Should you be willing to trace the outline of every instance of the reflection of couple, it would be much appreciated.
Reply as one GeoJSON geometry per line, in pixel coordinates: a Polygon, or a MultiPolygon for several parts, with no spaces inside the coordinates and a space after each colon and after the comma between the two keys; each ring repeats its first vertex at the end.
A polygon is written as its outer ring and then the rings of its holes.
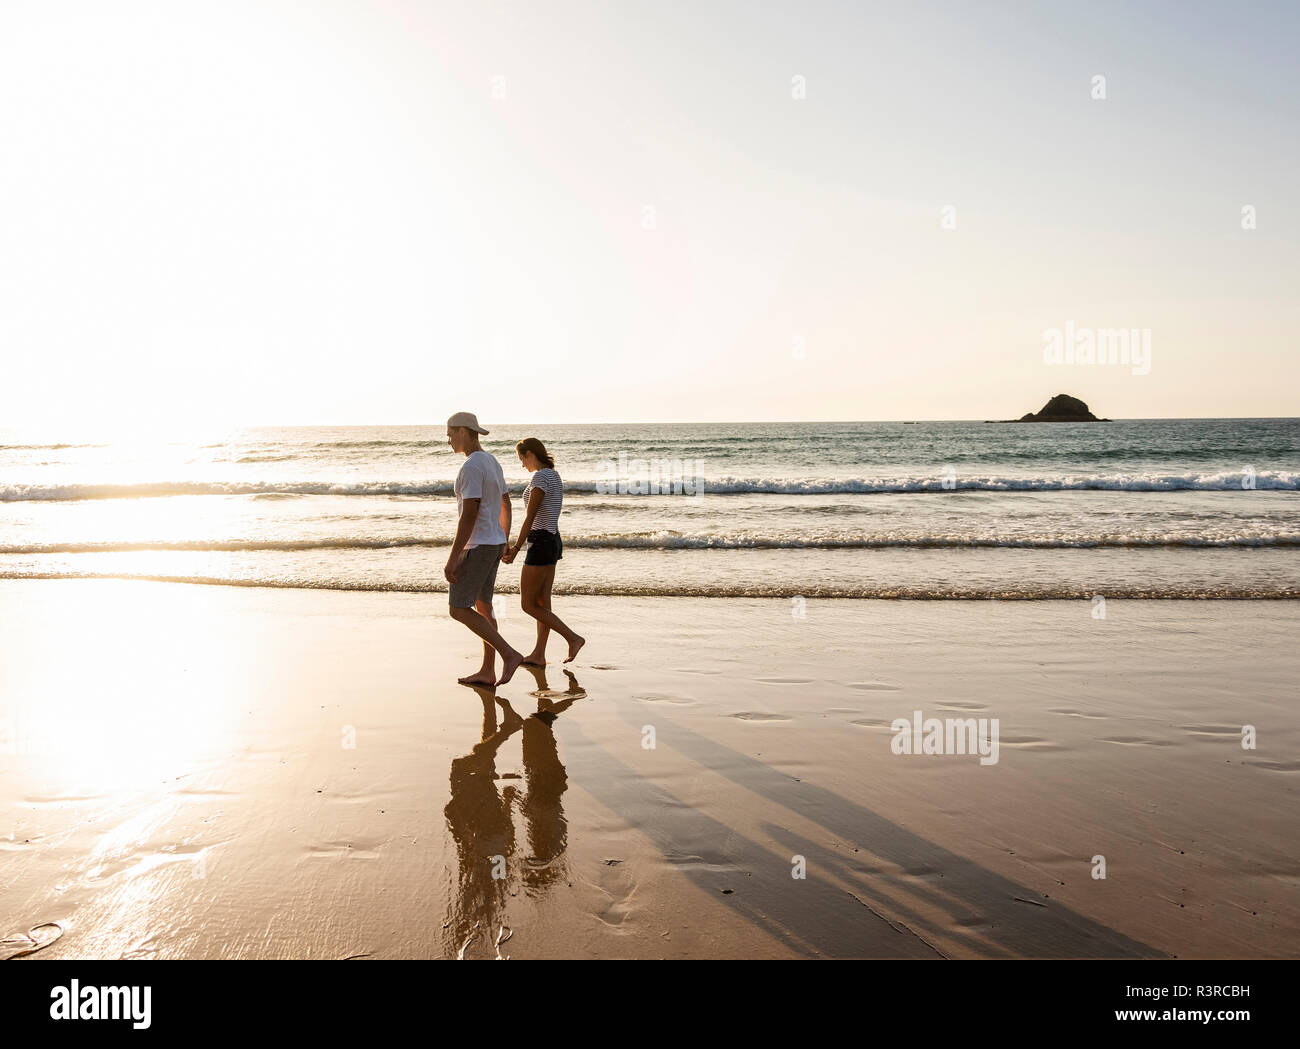
{"type": "Polygon", "coordinates": [[[518,884],[511,872],[521,870],[523,888],[531,894],[542,893],[561,879],[568,833],[561,799],[568,785],[551,725],[562,711],[586,694],[567,669],[568,687],[562,694],[548,690],[544,668],[531,667],[539,685],[537,714],[523,718],[486,686],[475,686],[484,704],[481,739],[468,754],[452,761],[450,772],[450,800],[443,811],[458,853],[456,885],[444,928],[449,952],[462,951],[481,928],[489,938],[502,920],[511,884],[518,884]],[[513,782],[498,791],[496,756],[502,744],[517,731],[522,732],[523,792],[513,782]],[[516,841],[513,810],[521,810],[529,854],[518,867],[514,860],[516,841]],[[497,703],[503,708],[498,721],[497,703]]]}
{"type": "Polygon", "coordinates": [[[477,673],[459,679],[461,683],[491,687],[507,683],[521,664],[545,665],[545,645],[552,629],[568,643],[567,663],[574,658],[586,641],[551,611],[551,590],[557,562],[563,555],[558,523],[562,502],[562,482],[542,442],[534,437],[521,440],[515,447],[521,463],[533,475],[523,493],[525,514],[517,542],[506,548],[512,518],[511,501],[498,459],[480,447],[479,435],[488,433],[472,413],[458,412],[447,420],[447,439],[453,450],[467,457],[454,482],[458,508],[458,526],[444,574],[449,584],[449,615],[465,625],[483,641],[483,662],[477,673]],[[498,633],[492,602],[497,570],[501,562],[511,564],[526,540],[529,545],[520,576],[521,608],[537,621],[537,640],[532,652],[524,656],[498,633]],[[495,654],[502,656],[503,666],[499,679],[495,674],[495,654]]]}

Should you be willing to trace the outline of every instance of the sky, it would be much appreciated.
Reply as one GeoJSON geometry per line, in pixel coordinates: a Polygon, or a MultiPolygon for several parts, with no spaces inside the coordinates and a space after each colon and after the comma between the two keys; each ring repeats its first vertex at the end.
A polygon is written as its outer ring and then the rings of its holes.
{"type": "Polygon", "coordinates": [[[1064,391],[1110,417],[1300,416],[1300,203],[1300,5],[1182,2],[997,3],[949,2],[450,3],[395,0],[0,1],[0,426],[167,428],[285,424],[438,424],[457,409],[512,423],[1014,418],[1064,391]],[[1124,330],[1151,351],[1143,366],[1048,362],[1044,347],[1068,331],[1124,330]]]}

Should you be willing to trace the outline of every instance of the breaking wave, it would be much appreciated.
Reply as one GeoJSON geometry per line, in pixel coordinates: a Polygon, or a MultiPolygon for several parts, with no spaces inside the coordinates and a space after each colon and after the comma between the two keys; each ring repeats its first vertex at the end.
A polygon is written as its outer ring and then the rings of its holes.
{"type": "MultiPolygon", "coordinates": [[[[1123,492],[1242,491],[1247,479],[1238,471],[1209,474],[1109,474],[1026,477],[997,476],[979,477],[943,476],[888,479],[799,479],[726,477],[703,480],[698,490],[690,478],[684,493],[679,489],[675,494],[727,495],[744,494],[825,495],[930,493],[943,494],[966,491],[1023,492],[1052,491],[1119,491],[1123,492]]],[[[68,501],[206,495],[229,496],[452,496],[452,480],[402,482],[258,481],[170,481],[130,484],[76,484],[54,485],[24,484],[0,486],[0,501],[68,501]]],[[[612,491],[607,483],[594,480],[565,481],[566,492],[652,497],[653,491],[631,478],[625,491],[612,491]]],[[[1300,472],[1260,471],[1250,482],[1255,490],[1300,491],[1300,472]]]]}

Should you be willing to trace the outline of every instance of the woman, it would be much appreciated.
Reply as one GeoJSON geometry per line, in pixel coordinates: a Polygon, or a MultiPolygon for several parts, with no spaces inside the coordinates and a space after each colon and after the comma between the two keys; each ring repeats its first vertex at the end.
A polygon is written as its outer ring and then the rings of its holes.
{"type": "Polygon", "coordinates": [[[502,561],[510,565],[526,540],[529,546],[521,573],[520,593],[522,610],[537,620],[537,640],[533,651],[524,657],[524,665],[545,666],[545,644],[552,629],[558,632],[568,644],[566,663],[572,661],[585,643],[585,639],[573,631],[551,611],[551,590],[557,561],[562,557],[562,544],[558,529],[558,520],[562,503],[562,482],[554,467],[554,462],[539,439],[530,437],[517,442],[516,450],[522,465],[533,475],[523,493],[525,511],[518,540],[503,552],[502,561]]]}

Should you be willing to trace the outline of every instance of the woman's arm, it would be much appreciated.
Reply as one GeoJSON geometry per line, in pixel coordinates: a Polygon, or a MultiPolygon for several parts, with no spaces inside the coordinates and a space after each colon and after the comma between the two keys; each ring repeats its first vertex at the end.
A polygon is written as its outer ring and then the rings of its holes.
{"type": "Polygon", "coordinates": [[[503,560],[507,563],[511,563],[514,557],[523,546],[531,529],[535,517],[539,510],[545,496],[544,490],[534,487],[530,492],[518,540],[503,553],[503,560]]]}

